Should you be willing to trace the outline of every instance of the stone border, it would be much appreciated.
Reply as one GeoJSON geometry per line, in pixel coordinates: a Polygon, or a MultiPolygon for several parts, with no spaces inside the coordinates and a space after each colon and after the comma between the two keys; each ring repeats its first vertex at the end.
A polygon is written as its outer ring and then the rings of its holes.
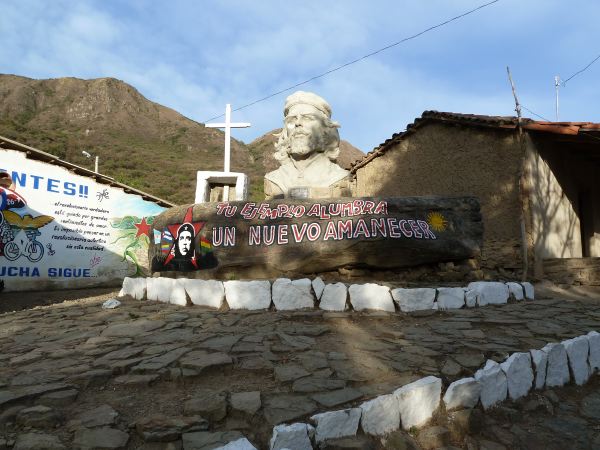
{"type": "Polygon", "coordinates": [[[373,283],[347,285],[341,282],[325,284],[319,276],[313,280],[306,278],[294,280],[279,278],[272,283],[268,280],[237,281],[227,281],[156,277],[152,278],[132,278],[126,277],[118,296],[128,295],[139,300],[152,300],[184,306],[191,304],[219,309],[227,302],[230,309],[293,311],[312,308],[328,311],[369,310],[410,312],[424,310],[446,310],[495,304],[506,304],[510,298],[519,301],[534,299],[534,286],[528,282],[495,282],[481,281],[469,283],[467,287],[409,288],[399,288],[391,289],[386,286],[373,283]]]}
{"type": "MultiPolygon", "coordinates": [[[[409,430],[422,427],[428,423],[443,403],[446,411],[475,408],[480,402],[485,410],[507,399],[516,400],[528,394],[531,390],[562,386],[572,381],[579,385],[585,384],[596,371],[600,371],[600,333],[591,330],[588,334],[555,343],[548,344],[540,350],[512,353],[502,364],[490,360],[471,377],[460,379],[450,384],[442,397],[442,380],[434,376],[429,376],[403,386],[389,394],[381,395],[365,402],[354,408],[320,413],[309,417],[313,424],[295,423],[288,425],[281,424],[274,427],[269,450],[297,449],[310,450],[328,440],[355,436],[360,426],[364,433],[376,436],[382,436],[399,429],[409,430]]],[[[230,443],[216,450],[229,449],[257,450],[245,438],[230,443]]]]}

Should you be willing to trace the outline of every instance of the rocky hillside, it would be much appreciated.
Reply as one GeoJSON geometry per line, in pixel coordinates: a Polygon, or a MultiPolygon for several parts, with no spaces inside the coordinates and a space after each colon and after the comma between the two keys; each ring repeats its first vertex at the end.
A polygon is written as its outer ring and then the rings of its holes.
{"type": "MultiPolygon", "coordinates": [[[[189,203],[194,199],[196,170],[222,170],[223,152],[223,132],[191,120],[171,109],[150,101],[141,95],[134,87],[113,78],[86,80],[67,78],[36,80],[18,76],[0,74],[0,134],[84,167],[93,168],[93,161],[82,156],[82,149],[100,157],[100,172],[122,182],[178,204],[189,203]]],[[[272,140],[266,135],[247,146],[241,142],[232,140],[232,170],[248,173],[251,181],[251,198],[262,200],[262,178],[267,171],[274,168],[272,140]]]]}

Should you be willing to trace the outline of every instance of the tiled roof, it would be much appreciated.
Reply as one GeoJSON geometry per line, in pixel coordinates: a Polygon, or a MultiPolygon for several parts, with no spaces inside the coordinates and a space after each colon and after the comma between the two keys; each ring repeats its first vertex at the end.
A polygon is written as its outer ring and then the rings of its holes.
{"type": "MultiPolygon", "coordinates": [[[[408,135],[415,132],[423,124],[434,122],[443,123],[451,123],[469,126],[510,129],[516,129],[518,122],[517,116],[493,116],[434,111],[424,111],[421,117],[415,119],[413,123],[407,125],[406,131],[395,134],[368,153],[363,158],[352,165],[351,172],[355,171],[377,157],[382,155],[408,135]]],[[[587,132],[600,132],[600,123],[584,122],[542,122],[522,117],[521,122],[522,129],[558,134],[577,135],[580,131],[587,132]]]]}
{"type": "Polygon", "coordinates": [[[139,195],[145,200],[152,201],[163,207],[171,207],[175,206],[173,203],[118,182],[113,178],[90,170],[63,160],[54,155],[45,152],[2,136],[0,136],[0,149],[13,150],[19,151],[25,153],[27,158],[43,161],[48,163],[66,168],[76,174],[93,178],[96,182],[109,185],[115,187],[122,188],[125,192],[139,195]]]}

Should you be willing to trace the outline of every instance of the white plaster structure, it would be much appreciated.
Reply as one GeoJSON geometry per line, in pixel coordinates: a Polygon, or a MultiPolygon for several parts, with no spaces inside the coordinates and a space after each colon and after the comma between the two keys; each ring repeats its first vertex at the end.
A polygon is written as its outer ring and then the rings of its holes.
{"type": "Polygon", "coordinates": [[[250,310],[265,309],[269,309],[271,302],[271,287],[270,282],[266,280],[240,281],[224,281],[224,285],[227,301],[231,309],[246,309],[250,310]]]}
{"type": "Polygon", "coordinates": [[[471,290],[467,288],[464,288],[465,292],[465,303],[468,308],[472,308],[476,306],[478,297],[477,291],[471,290]]]}
{"type": "Polygon", "coordinates": [[[345,311],[347,307],[346,303],[348,290],[345,284],[341,283],[337,283],[333,284],[327,284],[324,288],[319,306],[321,309],[329,311],[345,311]]]}
{"type": "Polygon", "coordinates": [[[397,397],[393,394],[388,394],[379,396],[360,405],[360,409],[362,410],[361,427],[366,434],[375,435],[384,435],[398,429],[400,424],[400,411],[397,397]]]}
{"type": "Polygon", "coordinates": [[[169,301],[169,303],[181,306],[187,306],[187,299],[185,287],[184,282],[185,279],[175,279],[173,281],[169,301]]]}
{"type": "Polygon", "coordinates": [[[481,391],[481,385],[472,376],[455,381],[449,385],[444,395],[443,400],[447,410],[457,409],[472,408],[478,403],[481,391]]]}
{"type": "Polygon", "coordinates": [[[531,388],[534,378],[530,353],[521,352],[510,355],[500,366],[506,375],[507,380],[508,394],[511,399],[515,400],[527,395],[531,388]]]}
{"type": "Polygon", "coordinates": [[[592,331],[587,334],[587,338],[589,343],[590,350],[589,355],[589,362],[590,368],[592,372],[600,369],[600,332],[592,331]]]}
{"type": "Polygon", "coordinates": [[[161,277],[155,278],[149,277],[146,278],[147,282],[147,299],[161,301],[167,303],[170,301],[171,296],[171,292],[175,279],[161,277]]]}
{"type": "Polygon", "coordinates": [[[548,357],[547,353],[541,350],[533,349],[530,352],[535,373],[535,381],[534,385],[535,389],[539,390],[544,388],[546,379],[546,373],[547,367],[548,357]]]}
{"type": "Polygon", "coordinates": [[[587,382],[591,374],[590,366],[588,362],[589,346],[589,342],[586,336],[579,336],[574,338],[563,341],[562,343],[567,353],[569,365],[575,382],[578,385],[582,385],[587,382]]]}
{"type": "MultiPolygon", "coordinates": [[[[231,123],[231,105],[226,103],[225,122],[223,123],[204,124],[208,128],[225,128],[224,161],[224,175],[230,174],[230,159],[231,129],[234,128],[241,128],[250,127],[251,123],[231,123]]],[[[229,187],[225,185],[224,190],[223,200],[228,202],[229,194],[229,187]]],[[[195,203],[202,203],[202,201],[198,201],[198,191],[200,187],[200,183],[198,182],[197,186],[195,203]]],[[[237,184],[236,185],[236,200],[238,200],[237,196],[238,195],[237,184]]],[[[246,190],[247,188],[247,177],[246,179],[246,190]]],[[[243,200],[246,198],[241,198],[239,200],[243,200]]]]}
{"type": "Polygon", "coordinates": [[[478,381],[481,386],[481,392],[480,397],[483,408],[487,409],[499,402],[504,401],[507,397],[507,378],[500,365],[496,362],[489,359],[483,369],[479,369],[475,374],[474,378],[478,381]]]}
{"type": "Polygon", "coordinates": [[[146,296],[146,292],[147,286],[146,278],[136,278],[124,277],[122,288],[118,295],[119,297],[129,295],[138,300],[142,300],[146,296]]]}
{"type": "Polygon", "coordinates": [[[526,299],[530,300],[534,300],[534,286],[529,282],[523,282],[521,283],[522,285],[524,290],[525,296],[526,299]]]}
{"type": "Polygon", "coordinates": [[[220,447],[215,448],[214,450],[258,450],[250,442],[247,438],[240,438],[225,445],[220,447]]]}
{"type": "Polygon", "coordinates": [[[567,353],[564,347],[561,343],[550,343],[543,347],[542,349],[548,356],[546,375],[546,386],[551,387],[562,386],[569,382],[570,378],[567,353]]]}
{"type": "Polygon", "coordinates": [[[439,406],[440,402],[442,383],[441,379],[433,376],[429,376],[413,382],[401,387],[394,392],[394,396],[398,399],[401,424],[404,430],[408,430],[413,427],[418,427],[422,426],[429,421],[439,406]]]}
{"type": "Polygon", "coordinates": [[[349,287],[350,301],[353,307],[356,311],[360,311],[368,309],[373,310],[381,310],[391,312],[395,311],[394,303],[393,301],[388,287],[372,283],[369,283],[360,285],[354,284],[349,287]]]}
{"type": "Polygon", "coordinates": [[[348,409],[322,413],[310,417],[316,424],[316,432],[315,439],[318,444],[327,440],[334,439],[356,435],[362,412],[361,408],[352,408],[348,409]]]}
{"type": "Polygon", "coordinates": [[[315,294],[316,300],[320,300],[325,287],[325,283],[323,281],[320,277],[316,277],[312,282],[312,287],[315,294]]]}
{"type": "Polygon", "coordinates": [[[194,305],[213,307],[218,309],[223,305],[225,297],[224,287],[223,282],[215,280],[208,280],[186,279],[183,282],[187,294],[194,305]]]}
{"type": "Polygon", "coordinates": [[[478,302],[479,306],[484,306],[488,304],[503,304],[507,303],[509,296],[509,290],[505,283],[495,282],[477,281],[479,282],[472,282],[466,287],[470,290],[476,291],[478,296],[478,302]]]}
{"type": "MultiPolygon", "coordinates": [[[[235,186],[235,196],[234,200],[239,201],[247,200],[248,194],[248,185],[249,183],[247,175],[243,173],[226,171],[225,172],[213,171],[197,171],[197,183],[194,203],[205,203],[210,201],[210,196],[211,186],[216,185],[235,186]]],[[[229,193],[222,198],[224,202],[228,201],[229,193]]]]}
{"type": "Polygon", "coordinates": [[[303,450],[313,450],[311,439],[314,433],[314,427],[308,424],[302,423],[295,423],[290,425],[278,425],[273,428],[273,434],[270,443],[270,450],[282,450],[286,449],[303,450]]]}
{"type": "Polygon", "coordinates": [[[279,278],[272,284],[272,299],[276,309],[284,311],[287,310],[294,310],[314,307],[314,298],[312,292],[312,282],[307,278],[295,280],[291,280],[286,278],[279,278]]]}
{"type": "Polygon", "coordinates": [[[509,290],[509,294],[513,296],[515,300],[519,301],[524,300],[525,296],[524,295],[524,290],[521,284],[520,284],[516,282],[507,282],[506,284],[509,290]]]}
{"type": "Polygon", "coordinates": [[[391,294],[394,300],[398,305],[401,311],[408,312],[432,309],[433,307],[436,295],[436,290],[432,288],[418,288],[412,289],[398,288],[392,290],[391,294]]]}
{"type": "Polygon", "coordinates": [[[454,288],[443,287],[437,289],[438,295],[437,297],[438,309],[443,310],[455,309],[459,309],[465,306],[465,293],[464,289],[460,287],[454,288]]]}

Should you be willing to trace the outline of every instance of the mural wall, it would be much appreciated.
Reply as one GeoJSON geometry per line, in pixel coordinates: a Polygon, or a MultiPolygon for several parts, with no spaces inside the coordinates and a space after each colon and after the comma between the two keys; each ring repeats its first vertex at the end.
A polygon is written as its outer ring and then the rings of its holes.
{"type": "Polygon", "coordinates": [[[125,276],[146,275],[147,257],[151,226],[155,215],[159,214],[164,208],[137,195],[126,193],[121,189],[98,183],[94,179],[74,174],[65,168],[47,163],[28,159],[23,152],[1,149],[0,154],[0,169],[11,175],[13,186],[0,187],[0,277],[5,283],[5,290],[34,290],[52,288],[75,288],[87,286],[119,285],[125,276]]]}

